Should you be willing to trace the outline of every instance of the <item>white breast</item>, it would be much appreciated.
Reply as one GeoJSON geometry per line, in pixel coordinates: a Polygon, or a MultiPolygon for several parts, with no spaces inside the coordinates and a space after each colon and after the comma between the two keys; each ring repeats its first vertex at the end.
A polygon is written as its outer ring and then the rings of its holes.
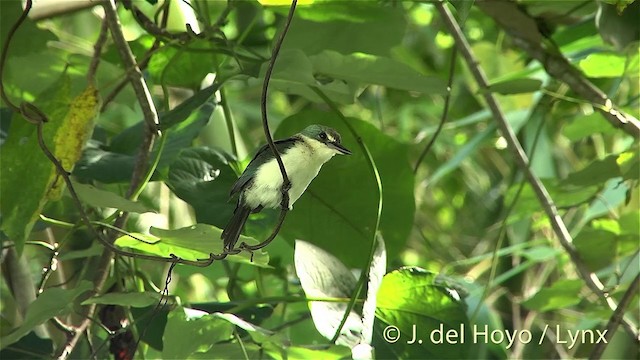
{"type": "MultiPolygon", "coordinates": [[[[290,199],[289,203],[290,209],[294,202],[299,198],[319,172],[323,164],[333,157],[337,152],[318,141],[303,136],[304,143],[299,143],[285,152],[281,157],[292,186],[289,192],[290,199]]],[[[268,208],[280,208],[282,177],[276,158],[261,166],[254,179],[252,186],[246,189],[244,196],[246,204],[254,208],[261,205],[268,208]]]]}

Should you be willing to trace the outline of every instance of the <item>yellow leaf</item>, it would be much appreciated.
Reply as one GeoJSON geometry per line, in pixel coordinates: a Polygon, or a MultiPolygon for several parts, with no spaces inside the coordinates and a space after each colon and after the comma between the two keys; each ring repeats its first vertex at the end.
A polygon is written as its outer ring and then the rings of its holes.
{"type": "MultiPolygon", "coordinates": [[[[90,139],[95,124],[94,120],[98,113],[100,102],[97,91],[93,85],[89,85],[85,90],[71,102],[67,113],[54,136],[53,152],[55,157],[59,160],[66,171],[71,172],[75,164],[80,158],[84,144],[90,139]]],[[[58,199],[62,193],[63,185],[62,181],[57,177],[48,193],[47,198],[53,200],[58,199]]]]}

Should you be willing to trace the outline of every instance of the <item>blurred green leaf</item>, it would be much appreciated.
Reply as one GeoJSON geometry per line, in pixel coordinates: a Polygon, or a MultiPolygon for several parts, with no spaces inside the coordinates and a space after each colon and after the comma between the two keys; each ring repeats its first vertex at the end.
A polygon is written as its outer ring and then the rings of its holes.
{"type": "MultiPolygon", "coordinates": [[[[312,124],[321,124],[332,127],[342,134],[342,143],[354,153],[349,156],[337,156],[325,165],[306,191],[296,203],[293,210],[288,214],[281,233],[290,243],[299,238],[329,251],[348,267],[361,267],[367,263],[368,251],[374,238],[373,233],[376,219],[378,199],[375,180],[364,155],[356,140],[344,123],[333,114],[316,111],[303,111],[287,118],[282,121],[276,132],[276,138],[285,138],[312,124]]],[[[370,124],[353,118],[346,119],[367,145],[371,152],[381,177],[383,192],[383,207],[380,230],[385,239],[389,257],[396,257],[407,239],[413,223],[414,205],[413,185],[414,178],[412,170],[407,158],[407,148],[392,138],[384,134],[370,124]]]]}
{"type": "Polygon", "coordinates": [[[612,178],[619,177],[620,175],[620,169],[616,161],[618,155],[612,155],[600,160],[595,160],[582,169],[578,171],[569,174],[564,183],[577,186],[589,186],[601,184],[612,178]]]}
{"type": "Polygon", "coordinates": [[[339,79],[358,84],[374,84],[402,90],[421,92],[427,94],[444,94],[446,90],[446,83],[442,78],[434,76],[426,76],[399,62],[388,58],[359,53],[344,55],[334,51],[327,50],[309,58],[311,62],[315,76],[323,75],[330,78],[339,79]]]}
{"type": "Polygon", "coordinates": [[[16,360],[21,359],[27,360],[40,359],[49,359],[54,350],[53,343],[51,339],[43,339],[36,335],[35,332],[30,332],[29,334],[23,337],[17,342],[8,347],[1,350],[0,353],[0,358],[16,360]]]}
{"type": "Polygon", "coordinates": [[[233,332],[233,325],[227,321],[218,317],[213,314],[207,314],[198,310],[188,309],[180,307],[170,312],[168,316],[167,322],[163,336],[163,350],[162,354],[164,359],[186,359],[196,352],[205,352],[213,347],[215,343],[231,339],[233,332]]]}
{"type": "Polygon", "coordinates": [[[465,358],[469,348],[469,343],[450,344],[445,341],[440,344],[434,343],[430,338],[433,331],[440,332],[442,336],[451,330],[458,332],[458,336],[464,336],[468,339],[470,335],[468,328],[469,323],[466,314],[465,305],[448,288],[435,284],[435,275],[422,269],[406,267],[392,272],[386,275],[378,292],[376,316],[380,321],[377,325],[373,344],[378,358],[435,358],[460,359],[465,358]],[[390,343],[382,338],[382,332],[388,325],[397,327],[399,338],[397,342],[390,343]],[[407,344],[412,338],[415,326],[417,338],[424,341],[407,344]]]}
{"type": "Polygon", "coordinates": [[[149,73],[154,81],[160,84],[194,89],[199,87],[205,76],[209,73],[215,73],[215,71],[218,61],[213,48],[208,40],[198,39],[190,42],[188,46],[181,47],[165,46],[154,52],[149,62],[148,69],[149,73]]]}
{"type": "Polygon", "coordinates": [[[117,305],[121,306],[143,308],[157,304],[161,298],[161,294],[147,291],[148,292],[121,292],[105,293],[105,294],[90,298],[82,302],[82,305],[95,304],[117,305]]]}
{"type": "Polygon", "coordinates": [[[544,288],[542,289],[532,297],[523,302],[522,305],[529,309],[542,312],[559,309],[563,309],[577,304],[583,299],[579,295],[581,289],[583,285],[581,280],[558,280],[550,287],[544,288]]]}
{"type": "Polygon", "coordinates": [[[139,202],[128,200],[112,192],[100,189],[97,188],[91,185],[74,182],[73,186],[80,200],[92,206],[106,208],[115,208],[123,211],[139,213],[153,212],[153,210],[139,202]]]}
{"type": "Polygon", "coordinates": [[[589,55],[584,59],[579,62],[578,66],[587,77],[597,78],[600,77],[619,77],[623,75],[625,68],[626,59],[625,57],[610,53],[609,54],[603,53],[595,53],[589,55]]]}
{"type": "MultiPolygon", "coordinates": [[[[150,231],[151,235],[133,233],[134,238],[128,235],[122,236],[115,240],[115,245],[139,250],[163,257],[169,257],[173,254],[178,257],[188,260],[208,259],[210,253],[218,254],[222,252],[222,241],[220,237],[222,230],[214,226],[203,224],[196,224],[191,226],[174,230],[165,230],[152,227],[150,231]]],[[[251,261],[252,255],[245,251],[235,255],[229,255],[226,260],[245,263],[267,268],[269,260],[268,254],[263,250],[253,251],[253,261],[251,261]]],[[[242,235],[240,239],[250,245],[255,245],[259,241],[242,235]]]]}
{"type": "Polygon", "coordinates": [[[606,266],[611,264],[617,253],[617,239],[616,234],[605,230],[588,228],[584,228],[574,239],[574,244],[582,260],[592,272],[601,269],[606,266]]]}
{"type": "Polygon", "coordinates": [[[600,112],[595,112],[590,115],[584,116],[574,119],[563,126],[562,133],[571,141],[576,141],[588,136],[591,136],[595,134],[606,134],[615,133],[617,130],[603,118],[600,112]]]}
{"type": "Polygon", "coordinates": [[[73,303],[76,298],[85,292],[93,288],[92,282],[84,280],[78,283],[74,288],[70,289],[56,288],[58,287],[49,288],[42,292],[28,307],[24,320],[20,326],[4,337],[0,338],[0,349],[3,349],[19,340],[26,335],[35,327],[54,317],[66,315],[73,311],[73,303]]]}
{"type": "Polygon", "coordinates": [[[406,22],[403,7],[381,7],[376,4],[372,3],[367,5],[359,4],[363,7],[369,6],[366,21],[356,22],[341,20],[316,22],[294,17],[291,28],[296,30],[288,33],[286,41],[283,45],[283,49],[300,49],[308,55],[313,55],[325,50],[333,50],[343,54],[348,54],[359,52],[375,55],[388,56],[393,47],[401,44],[402,38],[405,32],[406,22]]]}
{"type": "Polygon", "coordinates": [[[531,78],[520,78],[516,79],[508,80],[497,82],[491,83],[487,91],[505,95],[535,92],[541,89],[542,83],[540,80],[531,78]]]}

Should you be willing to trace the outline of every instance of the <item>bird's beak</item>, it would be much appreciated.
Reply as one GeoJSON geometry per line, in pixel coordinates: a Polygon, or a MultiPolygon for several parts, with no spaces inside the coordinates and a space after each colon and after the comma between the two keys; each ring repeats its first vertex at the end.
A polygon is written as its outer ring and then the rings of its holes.
{"type": "Polygon", "coordinates": [[[346,155],[351,155],[351,151],[339,143],[331,142],[326,144],[331,148],[336,150],[340,153],[346,155]]]}

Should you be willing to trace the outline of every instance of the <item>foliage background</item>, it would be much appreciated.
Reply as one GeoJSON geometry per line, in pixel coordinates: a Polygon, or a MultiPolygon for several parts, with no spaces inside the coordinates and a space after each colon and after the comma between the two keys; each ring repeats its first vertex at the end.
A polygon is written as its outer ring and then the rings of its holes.
{"type": "MultiPolygon", "coordinates": [[[[248,255],[235,255],[204,268],[177,264],[167,279],[170,264],[113,255],[84,224],[79,210],[37,142],[36,128],[4,101],[1,111],[2,287],[2,358],[49,357],[68,348],[76,358],[119,356],[138,346],[138,358],[349,358],[350,348],[332,344],[315,329],[294,265],[294,241],[300,238],[330,253],[348,268],[367,271],[377,229],[386,246],[386,274],[378,294],[373,344],[378,358],[562,358],[590,356],[597,346],[589,340],[572,347],[561,342],[569,331],[604,330],[614,309],[591,291],[575,266],[586,268],[602,281],[605,293],[618,303],[630,292],[623,325],[616,331],[604,353],[604,358],[637,358],[639,257],[638,132],[609,125],[598,105],[564,77],[590,81],[610,98],[608,106],[639,117],[638,1],[544,1],[490,2],[453,1],[449,4],[492,86],[484,90],[473,78],[463,57],[452,51],[456,41],[433,3],[401,1],[301,1],[273,72],[267,104],[273,138],[288,137],[311,123],[335,126],[354,155],[329,161],[290,214],[276,240],[250,261],[248,255]],[[460,324],[507,331],[531,331],[534,342],[442,345],[426,341],[412,346],[382,341],[384,326],[414,324],[427,333],[441,322],[454,329],[460,324]],[[579,263],[561,246],[549,220],[482,97],[487,91],[494,95],[531,161],[530,170],[541,178],[571,234],[579,263]],[[533,38],[548,56],[564,57],[576,70],[552,76],[522,39],[533,38]],[[535,24],[536,33],[512,33],[519,15],[535,24]],[[64,326],[76,329],[80,339],[70,347],[64,326]],[[449,77],[452,90],[448,112],[444,115],[449,77]],[[379,195],[372,165],[379,171],[382,191],[379,195]],[[422,160],[421,154],[434,135],[436,141],[422,160]],[[562,331],[543,336],[546,324],[562,331]],[[494,4],[509,4],[497,14],[490,11],[494,4]],[[167,307],[156,307],[165,288],[167,307]],[[436,130],[443,115],[447,120],[440,133],[436,130]],[[450,295],[453,287],[463,299],[450,295]]],[[[144,104],[130,85],[114,37],[108,36],[98,57],[94,49],[105,13],[100,6],[84,7],[52,14],[43,6],[15,32],[3,73],[3,87],[13,103],[34,102],[50,119],[42,126],[44,141],[71,174],[80,200],[97,230],[120,246],[166,257],[172,253],[192,261],[220,251],[219,232],[234,209],[227,190],[264,140],[259,109],[262,82],[275,35],[281,31],[288,8],[276,1],[191,1],[191,9],[173,0],[163,26],[162,6],[140,1],[123,1],[117,9],[123,35],[141,67],[164,133],[149,147],[144,104]],[[152,246],[111,231],[105,223],[157,242],[152,246]],[[158,164],[148,183],[140,177],[155,159],[158,164]],[[93,77],[90,62],[99,57],[99,65],[93,77]],[[131,196],[140,181],[144,185],[139,197],[131,196]],[[127,220],[117,209],[130,213],[127,220]]],[[[278,215],[267,211],[252,218],[246,228],[247,242],[265,239],[278,215]]],[[[2,1],[2,45],[21,12],[19,1],[2,1]]]]}

